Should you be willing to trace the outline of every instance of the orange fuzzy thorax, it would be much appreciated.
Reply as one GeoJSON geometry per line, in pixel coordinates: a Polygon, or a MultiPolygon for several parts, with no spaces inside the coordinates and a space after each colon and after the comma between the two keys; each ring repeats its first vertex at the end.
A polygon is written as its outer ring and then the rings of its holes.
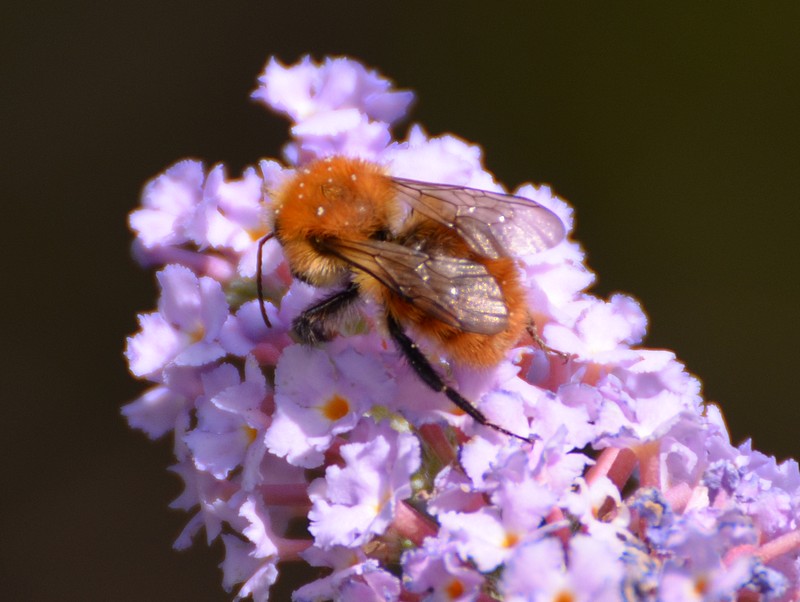
{"type": "Polygon", "coordinates": [[[274,232],[284,249],[288,262],[297,276],[316,286],[329,286],[335,284],[350,268],[336,257],[322,256],[314,246],[315,241],[333,239],[365,240],[386,229],[397,220],[399,209],[389,180],[378,165],[358,159],[343,157],[329,157],[299,168],[295,177],[286,184],[274,199],[274,232]]]}

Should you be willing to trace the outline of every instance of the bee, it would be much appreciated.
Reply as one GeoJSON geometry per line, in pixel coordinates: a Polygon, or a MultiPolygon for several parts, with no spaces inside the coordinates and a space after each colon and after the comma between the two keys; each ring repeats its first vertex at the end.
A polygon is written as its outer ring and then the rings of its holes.
{"type": "Polygon", "coordinates": [[[529,440],[493,423],[477,408],[443,380],[408,332],[425,338],[456,363],[483,369],[498,364],[527,329],[542,346],[533,326],[513,256],[541,251],[559,243],[566,236],[563,224],[554,213],[526,198],[453,185],[428,183],[388,176],[380,165],[359,159],[334,155],[305,165],[276,193],[273,204],[273,230],[258,242],[257,288],[264,322],[271,327],[264,305],[261,278],[263,245],[274,236],[281,245],[293,276],[316,287],[337,287],[335,292],[304,310],[293,322],[293,330],[302,343],[312,344],[333,338],[336,321],[361,298],[371,299],[381,307],[386,331],[417,376],[434,391],[441,392],[476,422],[523,441],[529,440]]]}

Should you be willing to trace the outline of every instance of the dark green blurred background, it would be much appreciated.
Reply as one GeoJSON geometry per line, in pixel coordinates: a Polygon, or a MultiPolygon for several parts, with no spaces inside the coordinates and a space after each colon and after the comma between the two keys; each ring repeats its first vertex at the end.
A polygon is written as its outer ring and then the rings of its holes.
{"type": "Polygon", "coordinates": [[[577,209],[578,234],[599,277],[598,294],[626,291],[640,298],[651,319],[649,346],[672,348],[704,382],[706,396],[721,403],[736,442],[751,435],[757,447],[782,458],[799,453],[800,396],[791,378],[798,373],[798,256],[800,137],[800,6],[795,2],[683,2],[539,3],[441,2],[201,1],[32,2],[2,11],[2,153],[4,294],[2,444],[3,471],[0,597],[9,600],[227,600],[220,586],[221,547],[176,553],[169,547],[188,517],[166,508],[181,486],[166,470],[172,453],[167,442],[155,446],[125,427],[118,408],[144,388],[127,375],[121,353],[125,336],[135,330],[135,312],[151,310],[156,299],[153,278],[130,261],[126,214],[137,205],[141,184],[173,162],[188,155],[228,164],[230,176],[264,156],[275,156],[285,139],[286,123],[247,99],[268,56],[292,62],[303,54],[347,53],[375,67],[419,96],[412,118],[433,133],[452,132],[483,145],[488,166],[510,187],[529,180],[549,183],[577,209]]]}

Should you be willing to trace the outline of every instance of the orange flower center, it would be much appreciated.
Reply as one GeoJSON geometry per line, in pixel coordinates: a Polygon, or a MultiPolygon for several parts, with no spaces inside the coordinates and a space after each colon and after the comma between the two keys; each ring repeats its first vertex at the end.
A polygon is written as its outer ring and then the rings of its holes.
{"type": "Polygon", "coordinates": [[[465,589],[461,581],[457,580],[452,580],[445,589],[446,595],[451,599],[456,599],[460,597],[465,593],[465,589]]]}
{"type": "Polygon", "coordinates": [[[322,407],[322,413],[328,420],[333,421],[339,420],[346,415],[350,411],[350,407],[348,401],[337,394],[329,399],[322,407]]]}

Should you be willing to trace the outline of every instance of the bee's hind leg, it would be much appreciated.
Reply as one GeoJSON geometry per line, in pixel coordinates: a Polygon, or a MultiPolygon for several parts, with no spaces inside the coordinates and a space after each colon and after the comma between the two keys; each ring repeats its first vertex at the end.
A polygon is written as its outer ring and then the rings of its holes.
{"type": "Polygon", "coordinates": [[[402,327],[395,317],[389,313],[386,318],[388,331],[400,351],[423,382],[435,391],[443,393],[457,406],[477,422],[509,436],[530,443],[530,439],[512,432],[489,421],[485,415],[455,390],[444,383],[442,377],[438,374],[425,356],[414,342],[404,331],[402,327]]]}

